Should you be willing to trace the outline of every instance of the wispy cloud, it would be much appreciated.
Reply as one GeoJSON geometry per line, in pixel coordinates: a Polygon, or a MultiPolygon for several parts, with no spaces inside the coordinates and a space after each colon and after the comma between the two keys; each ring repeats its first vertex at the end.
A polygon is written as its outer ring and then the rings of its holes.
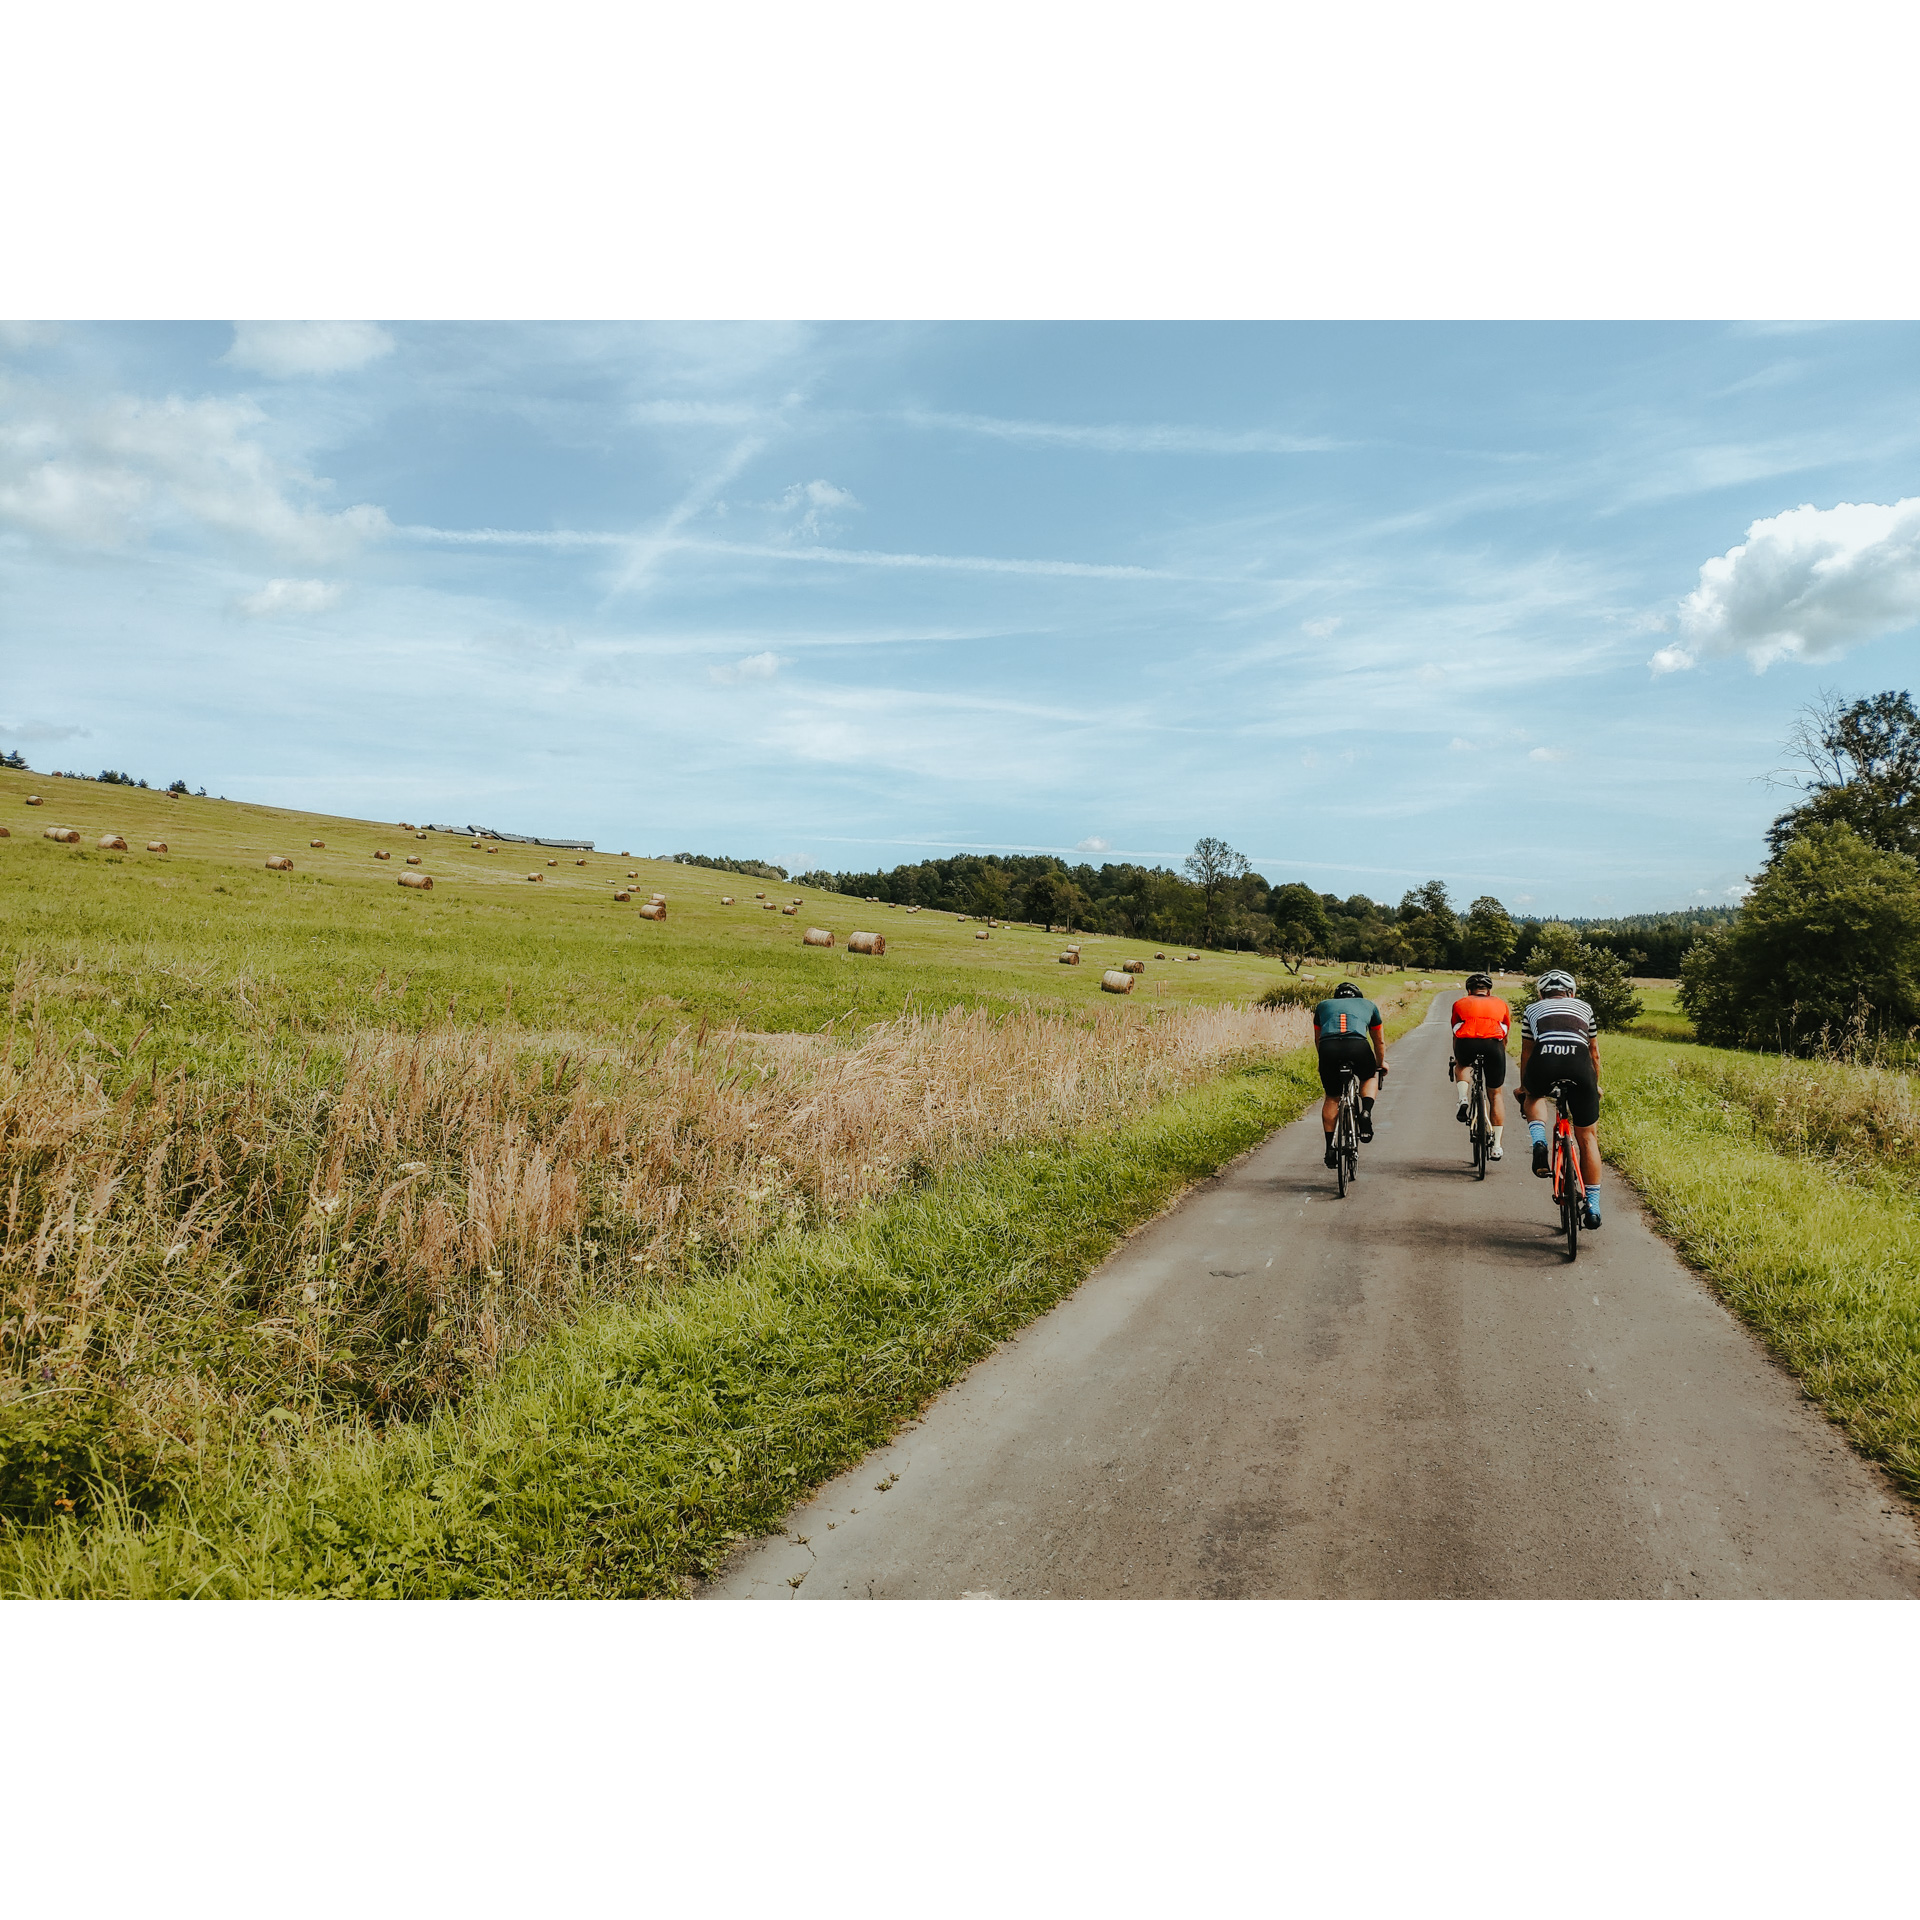
{"type": "Polygon", "coordinates": [[[236,604],[239,611],[253,617],[318,614],[338,604],[345,590],[341,583],[310,579],[272,579],[258,592],[240,598],[236,604]]]}
{"type": "Polygon", "coordinates": [[[30,743],[53,743],[90,737],[90,729],[77,725],[50,723],[41,721],[0,718],[0,737],[30,743]]]}
{"type": "Polygon", "coordinates": [[[751,435],[737,443],[727,457],[684,494],[658,525],[629,542],[627,563],[610,587],[605,600],[609,601],[638,588],[664,556],[681,543],[675,539],[679,529],[714,501],[718,494],[760,451],[764,442],[751,435]]]}
{"type": "Polygon", "coordinates": [[[368,322],[335,320],[294,322],[235,322],[233,341],[223,358],[231,364],[282,379],[353,371],[394,352],[395,340],[384,328],[368,322]]]}
{"type": "Polygon", "coordinates": [[[1299,436],[1257,429],[1234,431],[1172,425],[1080,424],[1013,419],[974,414],[912,409],[895,416],[905,424],[918,428],[968,433],[1008,441],[1081,448],[1094,451],[1226,455],[1319,453],[1338,450],[1349,443],[1318,436],[1299,436]]]}
{"type": "Polygon", "coordinates": [[[769,680],[775,677],[784,663],[779,655],[771,650],[746,656],[731,664],[712,667],[709,677],[719,684],[732,684],[769,680]]]}

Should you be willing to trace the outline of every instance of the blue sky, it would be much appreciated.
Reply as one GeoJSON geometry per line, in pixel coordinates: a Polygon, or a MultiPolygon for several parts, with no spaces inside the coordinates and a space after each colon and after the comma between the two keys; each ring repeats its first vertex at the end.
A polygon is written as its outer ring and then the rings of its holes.
{"type": "Polygon", "coordinates": [[[1779,796],[1759,784],[1796,709],[1817,692],[1911,685],[1920,587],[1920,330],[1906,325],[1428,324],[324,324],[20,326],[0,334],[0,738],[41,768],[110,766],[256,801],[591,838],[640,853],[692,849],[848,869],[971,847],[1174,861],[1204,832],[1242,847],[1266,875],[1392,899],[1430,875],[1525,910],[1589,913],[1726,902],[1755,865],[1779,796]]]}

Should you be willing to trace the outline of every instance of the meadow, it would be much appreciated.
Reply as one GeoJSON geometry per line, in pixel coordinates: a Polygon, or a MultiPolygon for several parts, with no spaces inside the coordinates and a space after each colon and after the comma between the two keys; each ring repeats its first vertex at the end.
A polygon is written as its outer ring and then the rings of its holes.
{"type": "MultiPolygon", "coordinates": [[[[979,1323],[1005,1327],[1059,1295],[1135,1217],[1305,1103],[1303,1013],[1255,1003],[1273,987],[1301,991],[1276,961],[1213,952],[1192,963],[1145,943],[1080,936],[1081,964],[1061,966],[1062,936],[853,901],[667,861],[538,849],[219,801],[0,772],[0,896],[9,1042],[0,1066],[0,1501],[18,1591],[194,1591],[210,1576],[189,1553],[178,1586],[127,1584],[129,1542],[177,1539],[180,1511],[230,1514],[222,1567],[271,1532],[261,1489],[306,1486],[329,1459],[402,1459],[413,1435],[494,1417],[581,1330],[684,1314],[753,1265],[776,1290],[835,1234],[905,1209],[959,1286],[974,1267],[953,1223],[1090,1154],[1126,1171],[1026,1219],[1029,1253],[1064,1234],[1073,1254],[1026,1303],[979,1323]],[[1134,1132],[1180,1100],[1199,1101],[1206,1147],[1141,1153],[1134,1132]],[[1144,962],[1132,995],[1101,993],[1103,968],[1144,962]],[[855,929],[885,933],[884,957],[846,951],[855,929]],[[90,1556],[111,1535],[124,1548],[107,1575],[90,1556]],[[396,885],[412,853],[433,890],[396,885]],[[802,946],[807,925],[833,928],[834,948],[802,946]],[[652,891],[668,896],[664,921],[636,912],[652,891]],[[73,847],[41,837],[49,825],[78,829],[73,847]]],[[[869,1404],[850,1433],[901,1418],[930,1386],[917,1372],[869,1404]]],[[[232,1590],[307,1590],[280,1570],[232,1590]]],[[[655,1555],[645,1591],[682,1563],[655,1555]]]]}

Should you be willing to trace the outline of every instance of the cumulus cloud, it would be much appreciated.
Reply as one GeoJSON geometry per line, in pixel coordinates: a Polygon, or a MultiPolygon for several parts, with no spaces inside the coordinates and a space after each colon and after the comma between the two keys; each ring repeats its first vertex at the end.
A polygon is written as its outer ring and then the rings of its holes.
{"type": "Polygon", "coordinates": [[[342,583],[310,579],[272,579],[257,593],[241,598],[237,604],[240,611],[251,616],[297,615],[322,613],[338,603],[344,591],[342,583]]]}
{"type": "Polygon", "coordinates": [[[781,511],[799,514],[794,531],[810,538],[816,538],[831,524],[830,516],[838,510],[858,507],[859,503],[853,494],[824,479],[816,479],[788,486],[779,503],[781,511]]]}
{"type": "Polygon", "coordinates": [[[157,401],[116,394],[79,397],[0,380],[0,519],[50,540],[83,545],[116,545],[181,523],[258,540],[273,548],[316,560],[338,556],[389,530],[385,512],[368,504],[328,512],[312,502],[323,483],[272,455],[257,436],[266,416],[248,402],[170,397],[157,401]]]}
{"type": "Polygon", "coordinates": [[[776,652],[767,651],[746,656],[731,665],[719,666],[710,670],[710,677],[721,685],[772,679],[778,672],[784,662],[776,652]]]}
{"type": "Polygon", "coordinates": [[[1656,651],[1650,658],[1648,664],[1654,675],[1658,676],[1679,671],[1691,670],[1697,663],[1694,654],[1681,644],[1671,644],[1656,651]]]}
{"type": "Polygon", "coordinates": [[[1107,853],[1111,848],[1112,842],[1107,838],[1099,836],[1089,836],[1076,843],[1075,850],[1084,853],[1107,853]]]}
{"type": "Polygon", "coordinates": [[[1530,750],[1528,757],[1532,762],[1559,762],[1568,758],[1564,749],[1540,746],[1530,750]]]}
{"type": "Polygon", "coordinates": [[[1680,629],[1698,655],[1745,655],[1758,672],[1779,659],[1825,660],[1920,620],[1920,496],[1888,505],[1843,503],[1824,510],[1808,505],[1751,524],[1745,542],[1701,566],[1699,587],[1681,603],[1680,629]]]}
{"type": "Polygon", "coordinates": [[[234,339],[223,358],[231,364],[281,379],[353,371],[394,351],[395,340],[382,327],[362,321],[234,322],[234,339]]]}

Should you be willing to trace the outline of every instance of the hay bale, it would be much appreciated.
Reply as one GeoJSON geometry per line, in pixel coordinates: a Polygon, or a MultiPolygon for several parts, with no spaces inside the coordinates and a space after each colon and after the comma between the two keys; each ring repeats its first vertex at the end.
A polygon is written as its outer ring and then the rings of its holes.
{"type": "Polygon", "coordinates": [[[0,826],[0,837],[10,837],[10,829],[4,826],[0,826]]]}
{"type": "Polygon", "coordinates": [[[762,899],[760,903],[763,910],[772,911],[776,910],[776,903],[762,899]]]}
{"type": "Polygon", "coordinates": [[[1187,961],[1192,962],[1198,962],[1202,956],[1196,952],[1189,952],[1186,956],[1187,961]]]}
{"type": "Polygon", "coordinates": [[[406,864],[410,866],[420,866],[422,857],[416,854],[406,856],[406,864]]]}
{"type": "Polygon", "coordinates": [[[804,932],[803,945],[830,948],[834,946],[834,935],[829,929],[810,927],[804,932]]]}
{"type": "Polygon", "coordinates": [[[525,876],[529,882],[543,882],[544,878],[544,873],[540,871],[534,871],[529,873],[525,876]]]}
{"type": "Polygon", "coordinates": [[[31,807],[41,807],[44,803],[42,797],[37,795],[31,795],[26,798],[25,804],[31,807]]]}
{"type": "Polygon", "coordinates": [[[497,853],[499,849],[497,845],[489,845],[485,847],[484,851],[489,854],[497,853]]]}
{"type": "Polygon", "coordinates": [[[1164,961],[1167,957],[1164,952],[1157,952],[1153,955],[1154,959],[1164,961]]]}
{"type": "Polygon", "coordinates": [[[1123,963],[1122,971],[1132,975],[1143,975],[1145,970],[1145,962],[1137,959],[1123,963]]]}
{"type": "Polygon", "coordinates": [[[97,844],[98,850],[128,851],[128,844],[122,835],[109,833],[99,837],[97,844]]]}
{"type": "Polygon", "coordinates": [[[80,837],[78,830],[59,827],[50,827],[44,830],[43,836],[49,840],[67,844],[78,844],[80,837]]]}
{"type": "Polygon", "coordinates": [[[1061,952],[1058,958],[1061,965],[1080,965],[1080,956],[1078,952],[1070,950],[1061,952]]]}
{"type": "Polygon", "coordinates": [[[850,935],[847,945],[848,952],[879,957],[884,955],[886,948],[885,937],[877,933],[857,931],[850,935]]]}
{"type": "Polygon", "coordinates": [[[721,904],[730,906],[735,903],[734,896],[721,896],[721,904]]]}
{"type": "Polygon", "coordinates": [[[428,837],[426,830],[415,830],[415,835],[416,839],[423,840],[428,837]]]}
{"type": "Polygon", "coordinates": [[[974,939],[983,941],[990,939],[990,933],[984,930],[978,930],[974,935],[974,939]]]}
{"type": "Polygon", "coordinates": [[[757,892],[754,897],[758,901],[764,901],[767,895],[763,892],[757,892]]]}
{"type": "Polygon", "coordinates": [[[799,910],[797,906],[791,905],[780,908],[781,915],[789,917],[797,916],[799,910]]]}
{"type": "Polygon", "coordinates": [[[548,868],[557,868],[558,863],[556,859],[550,859],[547,863],[548,868]]]}
{"type": "Polygon", "coordinates": [[[314,839],[309,842],[310,849],[324,849],[326,843],[322,840],[314,839]]]}
{"type": "MultiPolygon", "coordinates": [[[[168,843],[163,840],[153,840],[146,843],[146,850],[155,853],[165,853],[169,851],[168,843]]],[[[0,834],[4,834],[5,829],[0,828],[0,834]]]]}
{"type": "Polygon", "coordinates": [[[667,904],[668,897],[662,892],[655,891],[650,894],[651,903],[663,905],[667,904]]]}
{"type": "Polygon", "coordinates": [[[617,889],[612,897],[616,903],[623,903],[628,902],[632,899],[631,891],[627,889],[617,889]]]}
{"type": "Polygon", "coordinates": [[[391,856],[390,850],[375,850],[373,857],[377,860],[383,861],[390,860],[391,856]]]}
{"type": "Polygon", "coordinates": [[[576,860],[574,864],[578,867],[584,867],[588,864],[584,858],[576,860]]]}
{"type": "Polygon", "coordinates": [[[434,883],[432,877],[421,873],[408,872],[397,877],[397,884],[403,887],[415,889],[430,890],[434,883]]]}
{"type": "Polygon", "coordinates": [[[1122,969],[1110,969],[1103,972],[1100,985],[1102,992],[1129,994],[1134,988],[1134,975],[1122,969]]]}
{"type": "Polygon", "coordinates": [[[289,856],[281,855],[267,857],[264,865],[268,870],[281,871],[291,871],[294,864],[289,856]]]}
{"type": "Polygon", "coordinates": [[[639,917],[654,921],[664,920],[668,914],[666,904],[659,902],[650,902],[641,905],[638,910],[639,917]]]}

